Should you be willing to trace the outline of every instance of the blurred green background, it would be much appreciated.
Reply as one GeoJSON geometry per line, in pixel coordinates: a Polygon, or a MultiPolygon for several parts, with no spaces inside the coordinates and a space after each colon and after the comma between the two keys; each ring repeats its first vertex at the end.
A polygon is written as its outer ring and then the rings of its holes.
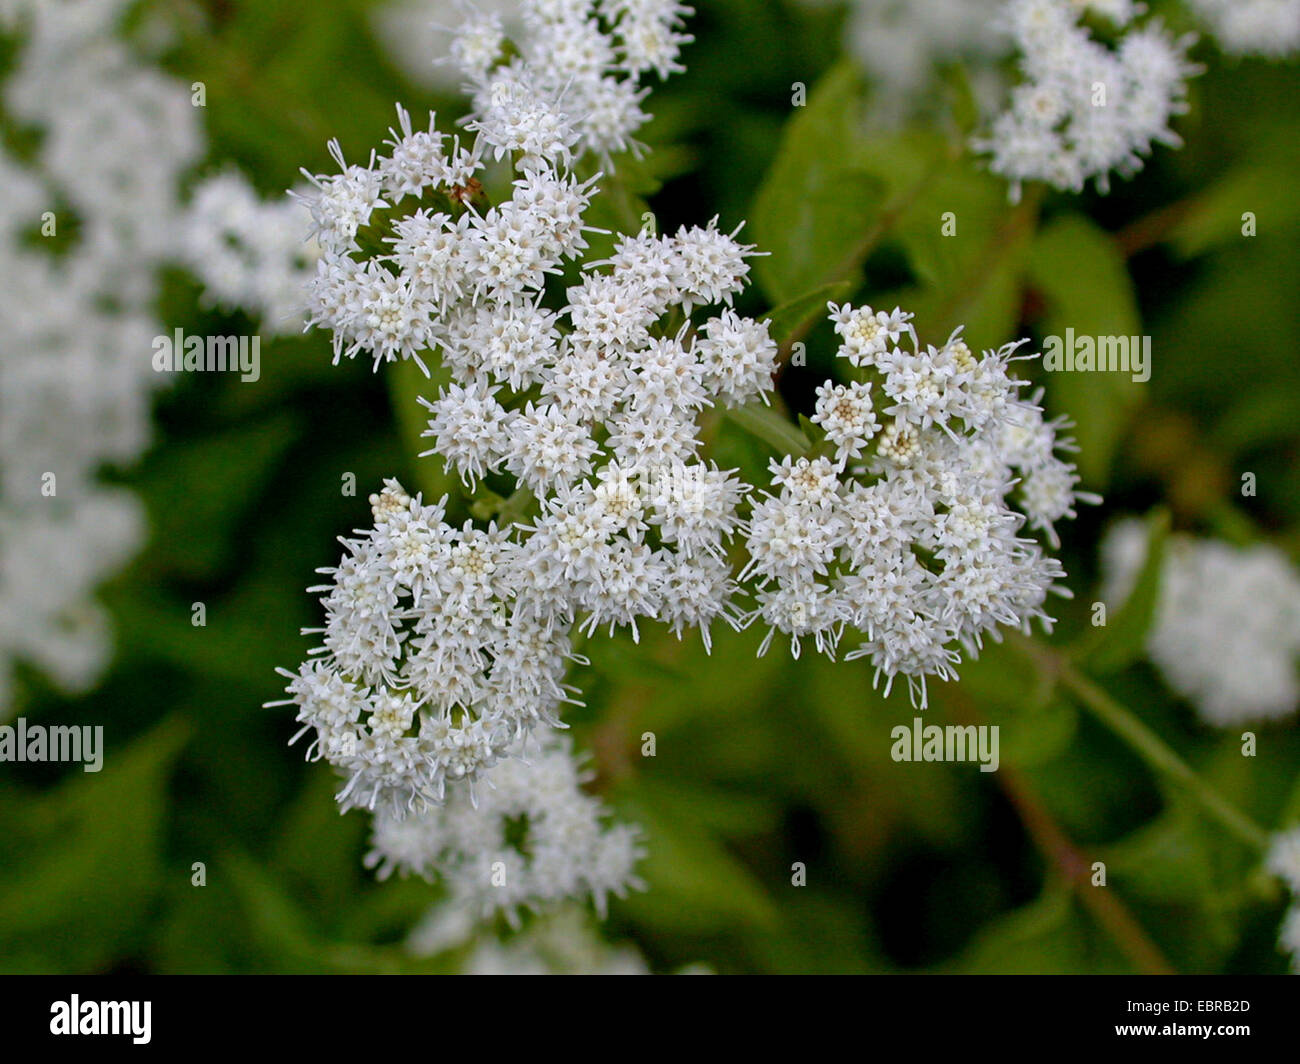
{"type": "MultiPolygon", "coordinates": [[[[838,11],[748,0],[697,0],[684,73],[651,95],[647,163],[619,171],[626,194],[646,197],[664,230],[714,217],[769,251],[741,308],[756,314],[831,281],[845,297],[915,310],[923,340],[938,342],[963,321],[974,347],[1064,331],[1152,335],[1155,371],[1146,385],[1119,375],[1061,375],[1046,381],[1048,410],[1075,419],[1086,488],[1107,498],[1061,530],[1074,602],[1060,604],[1057,646],[1089,638],[1099,543],[1108,520],[1165,506],[1176,528],[1242,541],[1267,538],[1300,557],[1296,255],[1300,111],[1296,65],[1232,61],[1202,42],[1181,151],[1163,150],[1107,197],[1031,196],[1018,208],[961,145],[973,119],[962,75],[943,75],[930,111],[900,131],[868,132],[859,77],[841,55],[838,11]],[[939,239],[942,212],[957,212],[958,237],[939,239]],[[1258,475],[1258,495],[1239,497],[1241,472],[1258,475]],[[1257,213],[1258,236],[1241,237],[1241,212],[1257,213]],[[808,86],[808,106],[791,107],[794,83],[808,86]]],[[[1002,771],[890,760],[890,728],[914,717],[905,692],[873,693],[868,664],[754,655],[760,632],[718,638],[713,656],[652,628],[635,653],[628,639],[592,642],[582,707],[569,716],[607,802],[646,829],[648,890],[615,905],[604,934],[637,945],[657,971],[699,961],[720,972],[1119,972],[1167,967],[1186,972],[1283,972],[1275,938],[1286,899],[1254,870],[1259,858],[1162,781],[1017,646],[992,648],[953,685],[934,684],[927,723],[980,720],[1002,726],[1002,771]],[[1104,902],[1078,871],[1096,859],[1108,864],[1104,902]],[[639,756],[645,731],[657,735],[657,757],[639,756]],[[807,886],[791,885],[793,863],[806,864],[807,886]]],[[[212,375],[183,377],[157,404],[157,443],[140,467],[111,473],[146,500],[153,536],[142,556],[101,593],[117,624],[116,663],[93,694],[69,701],[26,672],[20,712],[33,722],[103,724],[108,749],[102,774],[46,765],[5,765],[0,794],[0,969],[12,971],[279,972],[423,971],[451,963],[410,958],[401,941],[439,893],[423,881],[376,882],[362,866],[367,818],[337,814],[329,768],[303,762],[290,711],[263,709],[311,643],[298,630],[319,623],[313,571],[338,560],[336,537],[370,523],[365,497],[388,475],[420,488],[413,379],[400,372],[372,374],[366,358],[332,367],[327,337],[263,341],[261,380],[253,387],[212,375]],[[206,887],[191,886],[193,862],[206,864],[206,887]],[[207,626],[191,626],[193,603],[206,604],[207,626]]],[[[210,171],[232,160],[269,196],[298,182],[298,167],[329,172],[326,141],[335,135],[354,159],[386,137],[395,102],[452,115],[463,105],[411,85],[374,40],[362,0],[207,0],[205,26],[186,19],[166,65],[185,81],[206,81],[210,171]]],[[[1292,723],[1262,729],[1258,757],[1241,758],[1239,735],[1205,727],[1141,659],[1139,617],[1089,660],[1093,676],[1237,806],[1269,828],[1300,816],[1300,736],[1292,723]]],[[[178,270],[167,279],[160,318],[193,334],[252,334],[257,322],[201,310],[196,282],[178,270]]],[[[810,410],[813,387],[833,371],[834,342],[824,324],[807,333],[808,366],[784,373],[780,388],[792,410],[810,410]]],[[[720,464],[760,470],[771,452],[724,421],[715,452],[720,464]]]]}

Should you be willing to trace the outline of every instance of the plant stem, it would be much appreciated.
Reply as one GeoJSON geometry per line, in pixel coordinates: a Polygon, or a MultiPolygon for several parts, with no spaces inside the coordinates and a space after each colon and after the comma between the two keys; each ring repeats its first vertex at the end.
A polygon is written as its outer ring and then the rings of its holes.
{"type": "Polygon", "coordinates": [[[1268,833],[1227,801],[1207,783],[1153,731],[1124,706],[1072,666],[1055,658],[1055,673],[1068,690],[1105,725],[1128,744],[1153,770],[1184,789],[1208,813],[1241,841],[1258,850],[1266,850],[1269,845],[1268,833]]]}
{"type": "Polygon", "coordinates": [[[1175,970],[1121,900],[1109,890],[1093,887],[1091,879],[1091,864],[1064,833],[1023,778],[1013,770],[1005,767],[997,773],[998,781],[1039,850],[1073,889],[1077,898],[1139,971],[1145,974],[1161,975],[1176,974],[1175,970]]]}
{"type": "MultiPolygon", "coordinates": [[[[1125,956],[1144,974],[1175,974],[1175,970],[1120,898],[1110,891],[1093,887],[1091,879],[1091,863],[1066,835],[1026,778],[1005,764],[995,775],[999,786],[1017,813],[1026,831],[1045,860],[1074,892],[1077,898],[1125,956]]],[[[983,719],[968,695],[958,685],[944,694],[956,719],[962,722],[983,723],[983,719]]]]}

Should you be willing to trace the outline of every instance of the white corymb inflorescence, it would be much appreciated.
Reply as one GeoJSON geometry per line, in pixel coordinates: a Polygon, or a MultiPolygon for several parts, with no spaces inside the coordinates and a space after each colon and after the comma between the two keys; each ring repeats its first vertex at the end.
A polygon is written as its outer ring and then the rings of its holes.
{"type": "Polygon", "coordinates": [[[552,908],[569,899],[591,899],[603,917],[609,895],[622,896],[629,887],[639,887],[634,868],[642,853],[636,827],[608,823],[603,803],[581,790],[589,780],[566,738],[553,735],[541,744],[525,744],[485,775],[473,798],[465,791],[454,791],[445,803],[401,820],[384,813],[377,815],[366,865],[377,868],[381,880],[395,872],[439,880],[447,886],[451,904],[487,919],[499,912],[515,923],[521,908],[552,908]]]}
{"type": "Polygon", "coordinates": [[[204,179],[193,190],[181,234],[183,262],[203,284],[205,300],[225,310],[244,310],[257,318],[262,331],[269,335],[301,333],[306,317],[305,286],[314,275],[318,249],[307,237],[310,222],[300,203],[288,198],[263,200],[245,177],[232,169],[204,179]]]}
{"type": "Polygon", "coordinates": [[[487,477],[512,479],[530,518],[486,531],[446,526],[441,508],[410,499],[393,483],[375,501],[375,526],[355,541],[327,587],[324,646],[290,685],[320,752],[349,776],[343,802],[401,812],[442,799],[446,780],[472,779],[536,724],[555,725],[572,627],[637,629],[638,619],[661,619],[679,631],[698,628],[707,643],[712,622],[737,623],[725,548],[738,529],[745,488],[732,474],[697,459],[696,416],[712,402],[742,403],[770,387],[777,349],[764,327],[723,310],[706,324],[699,351],[683,324],[691,307],[729,302],[745,283],[750,249],[714,226],[685,228],[670,237],[623,237],[608,261],[589,264],[555,310],[544,305],[547,279],[586,250],[582,216],[594,187],[567,174],[572,138],[547,120],[546,137],[524,152],[508,200],[489,206],[476,176],[493,144],[482,130],[470,146],[447,145],[436,129],[414,131],[404,112],[389,156],[317,181],[319,192],[310,202],[323,252],[313,290],[314,318],[332,329],[339,353],[415,359],[434,348],[453,379],[425,402],[432,450],[474,490],[487,477]],[[367,723],[375,715],[405,720],[387,731],[367,723]],[[382,228],[371,226],[373,211],[396,209],[382,228]],[[683,323],[672,333],[663,321],[674,313],[683,323]]]}
{"type": "Polygon", "coordinates": [[[758,578],[757,607],[749,616],[788,636],[796,656],[804,639],[832,656],[846,628],[864,635],[845,658],[868,657],[888,687],[899,674],[907,678],[914,701],[926,704],[925,677],[952,678],[963,651],[975,653],[986,635],[997,638],[1001,626],[1026,629],[1035,618],[1050,626],[1044,603],[1064,570],[1025,529],[1039,530],[1055,545],[1055,523],[1073,516],[1076,501],[1096,499],[1078,492],[1075,468],[1057,453],[1072,446],[1034,401],[1019,395],[1024,383],[1009,373],[1018,343],[976,357],[957,332],[941,347],[919,345],[908,313],[831,304],[831,317],[841,341],[839,353],[860,377],[848,385],[823,385],[811,422],[825,434],[816,454],[772,463],[773,489],[755,503],[749,523],[747,575],[758,578]]]}
{"type": "Polygon", "coordinates": [[[137,498],[98,479],[102,467],[132,464],[150,442],[150,396],[167,379],[151,369],[152,340],[164,330],[154,317],[159,267],[176,256],[182,213],[180,180],[202,151],[202,135],[187,86],[163,74],[120,34],[130,0],[104,0],[95,4],[17,2],[7,6],[2,28],[16,41],[3,88],[6,118],[34,146],[27,155],[0,148],[0,486],[0,716],[13,712],[10,677],[15,660],[34,665],[66,691],[85,690],[106,666],[111,646],[109,618],[92,598],[95,587],[127,561],[144,541],[144,519],[137,498]]]}
{"type": "MultiPolygon", "coordinates": [[[[321,192],[311,203],[325,252],[320,273],[365,277],[368,287],[337,299],[318,298],[315,310],[344,352],[415,358],[434,347],[453,380],[426,400],[432,449],[479,495],[485,480],[514,492],[496,512],[519,503],[525,516],[493,533],[495,571],[507,575],[494,607],[508,624],[527,620],[551,634],[628,627],[635,637],[640,619],[665,621],[678,633],[741,620],[732,601],[739,581],[753,580],[758,604],[746,617],[789,635],[796,653],[805,637],[832,653],[847,626],[866,634],[850,656],[870,656],[882,676],[904,675],[923,702],[925,675],[951,676],[962,649],[975,652],[986,634],[1046,617],[1043,602],[1062,572],[1025,527],[1055,542],[1054,523],[1074,515],[1078,475],[1057,452],[1070,446],[1008,371],[1019,345],[976,356],[956,333],[941,348],[919,346],[907,313],[830,306],[852,381],[820,388],[812,421],[824,435],[819,454],[773,463],[774,487],[749,508],[750,486],[701,459],[697,418],[706,408],[766,400],[778,352],[764,325],[726,307],[747,281],[749,248],[714,226],[621,237],[608,258],[589,263],[552,310],[545,277],[584,252],[582,213],[595,188],[568,176],[570,141],[562,136],[534,156],[524,149],[510,199],[489,207],[465,166],[455,188],[413,178],[405,197],[441,197],[438,213],[413,202],[367,233],[372,212],[408,202],[394,194],[391,157],[317,181],[321,192]],[[373,329],[399,294],[406,302],[400,331],[362,336],[355,321],[373,329]],[[734,577],[728,547],[741,532],[750,558],[734,577]]],[[[383,656],[368,674],[334,643],[311,666],[313,683],[323,677],[409,693],[414,706],[428,706],[409,666],[422,660],[391,611],[435,608],[437,597],[407,580],[384,609],[369,607],[363,651],[383,656]]],[[[443,711],[474,731],[478,761],[453,774],[472,776],[533,723],[549,722],[562,697],[557,685],[542,708],[516,716],[492,738],[474,700],[449,701],[443,711]]],[[[389,794],[397,807],[440,796],[449,763],[429,748],[415,760],[424,782],[395,789],[362,771],[346,800],[368,806],[389,794]]],[[[414,133],[404,114],[393,158],[413,158],[435,176],[453,165],[435,131],[414,133]]],[[[373,576],[376,589],[393,584],[362,557],[337,570],[334,589],[373,576]]],[[[458,157],[480,160],[491,147],[483,131],[471,146],[452,148],[458,157]]],[[[328,598],[331,628],[347,633],[358,613],[336,613],[328,598]]],[[[303,676],[294,695],[304,705],[313,689],[303,676]]],[[[343,765],[331,742],[319,750],[343,765]]],[[[366,550],[384,538],[380,521],[366,550]]]]}
{"type": "Polygon", "coordinates": [[[1157,144],[1178,147],[1181,143],[1170,122],[1186,110],[1186,81],[1201,70],[1185,58],[1191,39],[1174,37],[1157,21],[1134,22],[1141,6],[1126,0],[1008,0],[1004,15],[1016,46],[1022,79],[1013,91],[1010,106],[995,118],[989,131],[974,141],[975,150],[990,156],[990,169],[1011,181],[1012,198],[1018,198],[1024,181],[1042,181],[1060,190],[1080,192],[1090,179],[1102,193],[1107,192],[1111,173],[1132,176],[1157,144]],[[1118,36],[1113,48],[1095,38],[1081,19],[1089,9],[1115,25],[1118,36]]]}
{"type": "Polygon", "coordinates": [[[684,69],[679,60],[680,49],[693,38],[681,32],[682,21],[691,9],[673,0],[524,0],[520,5],[523,30],[512,38],[513,52],[507,56],[505,30],[499,15],[489,10],[470,17],[451,45],[451,61],[473,94],[474,116],[470,128],[492,130],[498,140],[549,134],[548,123],[561,121],[578,136],[583,151],[605,158],[637,147],[633,136],[648,118],[640,104],[649,91],[640,81],[651,73],[661,79],[684,69]]]}
{"type": "MultiPolygon", "coordinates": [[[[1063,571],[1030,531],[1055,546],[1055,523],[1074,515],[1079,477],[1059,452],[1071,446],[1009,371],[1019,344],[976,356],[956,333],[941,347],[920,347],[908,313],[830,305],[845,372],[817,390],[809,451],[775,461],[764,493],[706,458],[705,443],[724,410],[747,406],[751,423],[770,399],[781,354],[768,325],[736,310],[756,250],[719,223],[611,236],[583,220],[600,187],[590,160],[613,151],[565,101],[582,81],[570,65],[565,87],[548,86],[505,55],[496,22],[484,17],[457,40],[458,62],[480,65],[484,88],[464,139],[399,114],[385,153],[350,165],[334,143],[337,174],[315,176],[306,196],[321,254],[311,286],[311,320],[332,332],[337,356],[414,361],[428,370],[426,454],[463,483],[465,502],[414,499],[392,480],[372,500],[373,526],[344,541],[347,554],[320,588],[326,618],[319,646],[296,673],[285,673],[311,756],[327,758],[344,776],[339,802],[376,813],[375,861],[386,869],[441,870],[482,890],[495,853],[510,885],[479,896],[493,910],[603,893],[631,880],[632,836],[590,827],[571,829],[567,868],[547,873],[544,810],[521,811],[510,788],[565,772],[575,795],[578,780],[568,748],[555,741],[577,654],[575,639],[658,622],[681,638],[756,622],[833,655],[847,628],[861,631],[848,657],[867,656],[890,684],[900,674],[923,706],[927,675],[945,676],[987,636],[1040,619],[1063,571]],[[514,837],[521,816],[536,830],[527,846],[514,837]],[[530,745],[554,772],[523,763],[530,745]]],[[[549,44],[534,59],[576,64],[586,54],[592,72],[669,72],[677,4],[531,3],[528,28],[549,44]],[[610,26],[624,35],[640,19],[639,51],[603,39],[610,26]]]]}
{"type": "Polygon", "coordinates": [[[313,732],[310,756],[327,758],[348,779],[338,796],[344,809],[357,806],[399,818],[443,800],[448,781],[474,780],[538,725],[556,726],[558,706],[571,696],[563,680],[574,653],[566,623],[519,608],[516,582],[522,560],[520,549],[502,529],[455,528],[443,521],[443,504],[426,504],[391,481],[371,500],[375,526],[345,543],[347,552],[322,588],[326,619],[318,652],[295,673],[285,673],[304,733],[313,732]]]}
{"type": "Polygon", "coordinates": [[[998,25],[998,13],[1003,0],[852,0],[847,13],[844,45],[865,71],[875,86],[870,108],[874,117],[892,122],[906,117],[924,101],[927,91],[932,91],[937,70],[944,64],[968,60],[976,73],[1007,52],[1008,44],[998,25]]]}
{"type": "MultiPolygon", "coordinates": [[[[1293,713],[1300,702],[1300,572],[1282,552],[1264,543],[1240,548],[1221,541],[1177,535],[1170,538],[1161,570],[1157,607],[1146,645],[1148,655],[1172,688],[1191,701],[1204,721],[1224,728],[1247,722],[1279,719],[1293,713]]],[[[1145,559],[1146,535],[1140,522],[1124,521],[1113,528],[1102,545],[1106,600],[1116,605],[1127,598],[1145,559]]]]}
{"type": "Polygon", "coordinates": [[[1189,4],[1204,23],[1224,51],[1231,54],[1280,58],[1294,55],[1300,48],[1300,0],[1188,0],[1189,4]]]}

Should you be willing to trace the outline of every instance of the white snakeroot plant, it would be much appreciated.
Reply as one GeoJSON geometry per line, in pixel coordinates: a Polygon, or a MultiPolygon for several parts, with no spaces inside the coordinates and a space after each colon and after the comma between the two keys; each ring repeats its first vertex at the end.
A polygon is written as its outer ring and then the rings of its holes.
{"type": "MultiPolygon", "coordinates": [[[[1147,640],[1147,654],[1172,688],[1192,702],[1201,718],[1220,728],[1283,718],[1294,713],[1300,700],[1300,675],[1296,662],[1300,652],[1300,572],[1282,552],[1266,544],[1236,547],[1224,542],[1175,534],[1166,546],[1155,615],[1147,640]]],[[[1142,566],[1146,550],[1146,533],[1139,521],[1117,523],[1102,545],[1105,600],[1115,605],[1127,598],[1142,566]]]]}
{"type": "Polygon", "coordinates": [[[1225,52],[1236,55],[1252,55],[1270,58],[1281,58],[1293,55],[1300,49],[1300,0],[1188,0],[1189,5],[1202,20],[1225,52]]]}
{"type": "Polygon", "coordinates": [[[591,897],[600,916],[605,914],[608,894],[623,895],[629,887],[640,886],[633,869],[641,854],[635,827],[606,824],[603,805],[580,789],[590,779],[575,759],[567,738],[556,736],[539,749],[522,747],[487,773],[473,801],[467,792],[453,792],[445,803],[401,820],[382,812],[375,819],[372,848],[365,861],[383,880],[394,872],[441,878],[450,892],[449,904],[486,920],[500,912],[517,927],[521,908],[553,907],[570,899],[591,897]]]}
{"type": "Polygon", "coordinates": [[[67,691],[85,690],[106,666],[111,647],[110,620],[93,598],[94,588],[129,560],[144,540],[144,519],[137,498],[98,479],[103,466],[127,466],[142,454],[150,438],[150,398],[166,379],[152,370],[147,354],[162,328],[153,315],[159,266],[178,255],[177,236],[182,227],[181,178],[201,153],[202,135],[186,86],[165,75],[120,36],[130,0],[75,4],[21,1],[7,5],[2,27],[16,42],[3,87],[5,117],[14,128],[38,134],[30,157],[0,150],[0,456],[0,719],[13,712],[10,677],[15,660],[34,665],[67,691]]]}
{"type": "Polygon", "coordinates": [[[942,347],[920,346],[909,313],[830,304],[846,380],[819,388],[808,451],[771,462],[772,481],[759,489],[707,459],[702,418],[770,402],[780,352],[767,324],[735,311],[756,250],[717,223],[611,237],[597,258],[584,217],[602,176],[579,177],[583,161],[617,151],[631,136],[597,137],[582,106],[645,70],[670,71],[680,5],[660,3],[527,3],[531,43],[507,63],[492,20],[476,19],[453,51],[465,68],[478,55],[476,103],[464,139],[415,125],[401,108],[386,154],[350,166],[332,143],[340,173],[313,177],[307,200],[321,253],[309,295],[311,322],[332,331],[336,356],[415,361],[430,374],[426,455],[462,480],[467,503],[413,497],[392,480],[372,500],[372,526],[343,541],[347,552],[320,588],[326,621],[308,661],[285,678],[312,757],[324,757],[345,777],[338,801],[376,815],[372,865],[441,876],[488,912],[614,893],[634,883],[635,834],[602,826],[599,807],[580,799],[570,748],[555,738],[564,705],[576,699],[577,640],[659,621],[680,638],[760,622],[799,650],[804,639],[830,655],[855,628],[850,657],[869,656],[879,677],[905,676],[914,700],[924,706],[926,676],[951,677],[960,658],[1006,627],[1050,622],[1044,603],[1064,573],[1031,532],[1055,544],[1054,523],[1074,515],[1078,475],[1057,452],[1070,446],[1009,371],[1020,344],[976,356],[955,332],[942,347]],[[529,823],[524,844],[509,825],[522,816],[529,823]],[[576,63],[586,54],[591,81],[585,90],[576,63]],[[491,884],[491,864],[504,867],[504,885],[491,884]]]}
{"type": "Polygon", "coordinates": [[[1171,126],[1172,119],[1186,110],[1186,80],[1201,71],[1185,57],[1192,38],[1174,38],[1155,18],[1136,24],[1141,5],[1125,0],[1008,0],[1003,16],[1015,43],[1022,80],[1013,90],[1010,106],[994,119],[988,132],[972,142],[975,150],[990,157],[990,168],[1010,181],[1012,199],[1019,199],[1024,181],[1042,181],[1061,191],[1081,192],[1090,179],[1101,193],[1108,191],[1111,173],[1126,177],[1136,173],[1157,143],[1177,148],[1182,142],[1171,126]],[[1089,10],[1113,22],[1120,36],[1113,48],[1096,40],[1080,19],[1089,10]]]}
{"type": "MultiPolygon", "coordinates": [[[[933,85],[936,72],[942,65],[965,61],[978,81],[986,82],[992,63],[1006,54],[1010,45],[997,22],[1003,0],[850,0],[844,28],[844,47],[868,76],[874,88],[871,103],[871,118],[886,124],[896,123],[920,109],[933,85]]],[[[827,6],[828,0],[802,0],[809,6],[827,6]]]]}
{"type": "Polygon", "coordinates": [[[319,251],[314,242],[304,239],[305,220],[302,206],[290,199],[262,200],[245,177],[230,169],[202,180],[193,190],[182,228],[182,260],[204,287],[204,300],[225,310],[242,309],[257,318],[262,331],[271,336],[301,332],[306,315],[305,286],[313,275],[319,251]]]}

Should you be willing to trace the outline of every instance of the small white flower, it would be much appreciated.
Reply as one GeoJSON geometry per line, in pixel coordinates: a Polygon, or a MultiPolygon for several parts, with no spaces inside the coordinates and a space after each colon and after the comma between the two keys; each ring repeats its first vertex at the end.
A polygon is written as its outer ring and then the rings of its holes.
{"type": "Polygon", "coordinates": [[[432,415],[424,435],[436,441],[434,449],[421,453],[421,457],[437,454],[455,468],[465,482],[471,486],[499,466],[512,443],[508,427],[511,420],[494,396],[494,392],[479,380],[463,387],[452,382],[436,401],[421,400],[432,415]]]}
{"type": "Polygon", "coordinates": [[[818,387],[815,413],[810,420],[822,428],[828,440],[836,447],[838,462],[842,468],[849,460],[857,457],[879,428],[870,396],[871,384],[857,382],[847,385],[836,385],[829,381],[818,387]]]}

